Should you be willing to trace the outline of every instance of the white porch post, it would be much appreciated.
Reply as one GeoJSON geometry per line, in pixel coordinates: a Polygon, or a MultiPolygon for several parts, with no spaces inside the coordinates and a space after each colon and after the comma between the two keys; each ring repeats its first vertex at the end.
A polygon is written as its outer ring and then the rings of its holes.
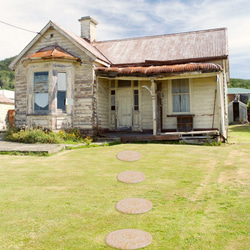
{"type": "Polygon", "coordinates": [[[226,138],[227,140],[225,125],[225,116],[224,99],[223,79],[223,75],[221,74],[217,74],[217,86],[219,98],[219,102],[220,120],[220,133],[226,141],[226,138]]]}
{"type": "Polygon", "coordinates": [[[151,94],[152,100],[153,116],[153,135],[156,135],[157,133],[157,126],[156,111],[156,97],[155,84],[154,79],[151,79],[151,94]]]}

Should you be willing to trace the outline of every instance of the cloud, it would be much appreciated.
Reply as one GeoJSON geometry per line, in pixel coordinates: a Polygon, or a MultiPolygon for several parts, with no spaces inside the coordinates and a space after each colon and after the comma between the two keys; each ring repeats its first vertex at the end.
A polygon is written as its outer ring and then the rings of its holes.
{"type": "MultiPolygon", "coordinates": [[[[39,31],[46,25],[49,20],[53,20],[61,26],[78,35],[80,34],[80,25],[77,20],[83,16],[91,16],[99,22],[97,29],[97,40],[104,40],[119,39],[133,37],[166,34],[199,30],[222,27],[228,27],[229,51],[231,59],[230,65],[235,65],[234,61],[239,61],[250,49],[250,34],[249,30],[250,16],[250,4],[249,0],[216,0],[135,0],[131,1],[117,0],[70,0],[45,0],[41,1],[33,0],[9,0],[1,3],[0,16],[0,20],[31,30],[39,31]]],[[[0,60],[18,54],[31,40],[35,34],[21,31],[4,25],[0,23],[0,60]]],[[[239,72],[232,67],[231,74],[240,78],[239,72]]],[[[245,70],[244,78],[250,78],[250,72],[245,70]]]]}

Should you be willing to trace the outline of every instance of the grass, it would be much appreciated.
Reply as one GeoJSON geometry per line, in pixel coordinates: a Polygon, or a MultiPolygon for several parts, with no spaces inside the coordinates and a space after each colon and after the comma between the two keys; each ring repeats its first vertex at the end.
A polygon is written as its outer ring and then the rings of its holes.
{"type": "Polygon", "coordinates": [[[183,145],[153,144],[122,144],[109,147],[85,148],[61,152],[49,157],[0,155],[0,204],[0,249],[113,249],[105,244],[105,238],[110,232],[121,229],[130,228],[145,230],[153,236],[153,243],[144,249],[244,249],[248,249],[250,244],[250,226],[249,213],[250,209],[249,194],[249,176],[250,134],[249,126],[232,126],[229,132],[229,143],[218,147],[183,145]],[[116,211],[115,205],[119,200],[134,197],[149,199],[153,205],[152,211],[139,215],[127,215],[116,211]],[[124,170],[142,171],[146,176],[146,181],[136,184],[125,184],[117,181],[117,175],[124,170]],[[136,150],[142,154],[142,158],[135,162],[123,162],[116,159],[116,154],[124,150],[136,150]]]}

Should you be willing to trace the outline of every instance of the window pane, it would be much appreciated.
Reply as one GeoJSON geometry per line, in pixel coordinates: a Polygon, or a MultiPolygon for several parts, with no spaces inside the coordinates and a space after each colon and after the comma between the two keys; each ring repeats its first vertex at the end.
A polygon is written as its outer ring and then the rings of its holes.
{"type": "Polygon", "coordinates": [[[111,106],[115,106],[115,96],[113,94],[111,97],[111,106]]]}
{"type": "Polygon", "coordinates": [[[139,97],[138,92],[139,94],[138,90],[134,90],[134,110],[139,110],[139,97]]]}
{"type": "Polygon", "coordinates": [[[118,87],[131,87],[131,81],[129,80],[118,80],[118,87]]]}
{"type": "Polygon", "coordinates": [[[115,90],[111,90],[111,110],[115,110],[115,90]]]}
{"type": "Polygon", "coordinates": [[[34,92],[47,92],[48,90],[48,72],[35,72],[34,75],[34,92]]]}
{"type": "Polygon", "coordinates": [[[173,104],[173,112],[180,112],[180,96],[178,95],[174,95],[172,96],[173,104]]]}
{"type": "Polygon", "coordinates": [[[57,109],[60,109],[64,111],[66,110],[65,101],[66,103],[66,92],[64,91],[58,91],[57,94],[57,109]]]}
{"type": "Polygon", "coordinates": [[[173,108],[173,112],[190,112],[190,105],[189,86],[189,80],[187,79],[177,79],[172,81],[172,98],[173,108]]]}
{"type": "Polygon", "coordinates": [[[173,80],[172,83],[172,93],[180,93],[180,87],[179,80],[173,80]]]}
{"type": "Polygon", "coordinates": [[[187,94],[182,94],[184,95],[180,95],[180,105],[181,103],[180,111],[183,112],[189,112],[190,110],[190,104],[189,95],[187,94]]]}
{"type": "Polygon", "coordinates": [[[34,98],[34,110],[48,110],[49,100],[49,94],[47,93],[35,93],[34,98]]]}
{"type": "Polygon", "coordinates": [[[58,73],[58,80],[57,78],[58,84],[58,91],[66,91],[67,86],[66,82],[67,84],[66,77],[66,73],[58,73]]]}
{"type": "Polygon", "coordinates": [[[134,105],[138,105],[139,103],[138,95],[134,95],[134,105]]]}
{"type": "Polygon", "coordinates": [[[189,85],[188,80],[187,82],[184,78],[180,83],[180,93],[189,93],[189,85]]]}

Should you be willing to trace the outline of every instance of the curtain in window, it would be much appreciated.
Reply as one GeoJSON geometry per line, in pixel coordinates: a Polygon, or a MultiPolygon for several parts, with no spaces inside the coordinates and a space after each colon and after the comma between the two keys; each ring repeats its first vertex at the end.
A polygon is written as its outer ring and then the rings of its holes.
{"type": "Polygon", "coordinates": [[[180,100],[181,98],[180,105],[180,112],[189,112],[190,110],[190,101],[189,94],[182,94],[184,95],[180,95],[180,100]]]}
{"type": "Polygon", "coordinates": [[[173,112],[180,112],[181,108],[180,107],[180,96],[178,95],[173,95],[173,99],[172,97],[173,101],[173,112]]]}
{"type": "Polygon", "coordinates": [[[189,112],[190,110],[190,103],[189,88],[189,84],[188,79],[177,79],[172,81],[172,98],[173,108],[173,112],[189,112]]]}
{"type": "Polygon", "coordinates": [[[34,99],[34,103],[39,107],[35,110],[45,109],[48,106],[49,102],[49,97],[48,93],[35,93],[34,99]]]}

